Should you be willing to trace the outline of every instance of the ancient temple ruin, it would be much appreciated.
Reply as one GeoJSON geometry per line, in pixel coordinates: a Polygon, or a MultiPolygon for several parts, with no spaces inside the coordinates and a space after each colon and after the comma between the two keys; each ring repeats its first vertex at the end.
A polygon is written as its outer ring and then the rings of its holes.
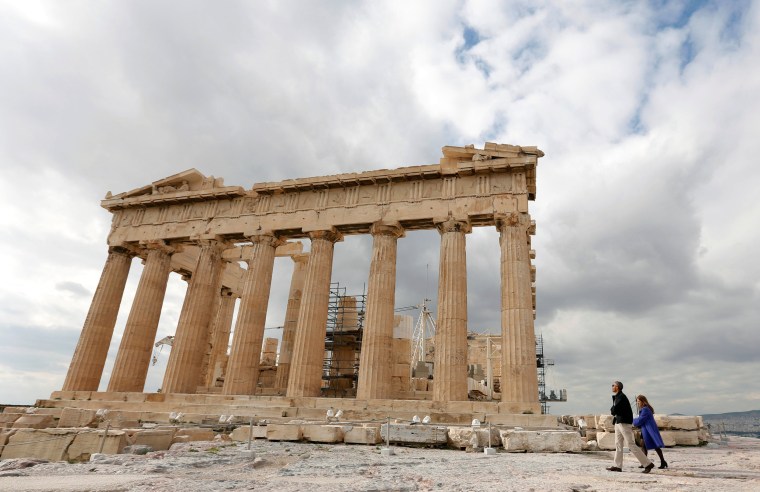
{"type": "MultiPolygon", "coordinates": [[[[367,401],[400,401],[405,396],[392,384],[394,373],[393,343],[397,243],[410,230],[437,229],[440,234],[440,262],[431,400],[423,405],[444,412],[466,412],[468,402],[466,240],[473,227],[496,227],[500,235],[501,329],[500,400],[476,406],[484,414],[540,414],[536,359],[534,270],[530,236],[536,232],[527,204],[536,197],[536,165],[543,153],[535,147],[486,143],[483,148],[446,146],[438,164],[253,184],[252,188],[225,185],[223,181],[191,169],[128,192],[106,196],[101,205],[113,214],[108,256],[61,392],[55,392],[49,400],[82,400],[97,393],[133,257],[143,258],[144,266],[107,388],[97,399],[107,401],[105,393],[138,399],[135,394],[143,393],[142,402],[198,402],[200,394],[217,406],[240,400],[255,408],[257,398],[289,407],[320,405],[307,400],[323,396],[323,378],[334,244],[347,235],[371,234],[373,243],[361,340],[357,344],[357,373],[353,408],[367,407],[367,401]],[[265,323],[274,260],[278,255],[292,257],[294,268],[279,355],[265,360],[272,369],[270,395],[257,397],[265,323]],[[143,394],[168,278],[173,271],[182,275],[189,283],[159,395],[143,394]],[[239,303],[234,335],[230,341],[232,312],[239,303]],[[309,253],[295,240],[310,240],[309,253]],[[222,389],[211,391],[223,374],[222,389]]],[[[331,373],[341,380],[340,366],[331,373]]]]}

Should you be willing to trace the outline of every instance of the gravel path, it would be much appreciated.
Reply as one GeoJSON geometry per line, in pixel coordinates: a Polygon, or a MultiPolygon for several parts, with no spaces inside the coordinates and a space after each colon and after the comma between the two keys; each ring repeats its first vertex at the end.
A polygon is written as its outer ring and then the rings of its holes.
{"type": "Polygon", "coordinates": [[[760,439],[737,438],[721,443],[711,443],[703,447],[665,449],[665,456],[671,466],[669,470],[653,470],[649,476],[641,473],[634,458],[626,453],[623,473],[608,472],[613,453],[608,451],[577,454],[544,454],[499,452],[494,456],[453,450],[394,447],[395,456],[382,456],[379,447],[355,445],[325,445],[302,443],[256,441],[252,444],[255,460],[246,453],[247,444],[224,442],[199,442],[174,445],[170,451],[151,452],[146,455],[108,455],[87,463],[44,462],[20,459],[0,461],[0,491],[177,491],[186,492],[224,490],[313,491],[419,491],[432,490],[477,491],[678,491],[709,490],[760,491],[760,439]]]}

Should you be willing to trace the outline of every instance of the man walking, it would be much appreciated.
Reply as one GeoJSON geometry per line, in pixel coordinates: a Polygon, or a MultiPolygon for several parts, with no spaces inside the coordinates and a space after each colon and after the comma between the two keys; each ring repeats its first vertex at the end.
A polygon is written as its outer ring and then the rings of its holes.
{"type": "Polygon", "coordinates": [[[624,443],[638,460],[644,468],[643,473],[649,473],[654,466],[653,462],[647,458],[635,442],[632,430],[633,414],[630,403],[626,395],[622,391],[623,387],[623,383],[619,381],[615,381],[612,385],[612,405],[610,412],[613,417],[613,422],[615,430],[615,440],[616,448],[614,458],[614,466],[608,467],[607,470],[615,472],[622,472],[623,452],[624,443]]]}

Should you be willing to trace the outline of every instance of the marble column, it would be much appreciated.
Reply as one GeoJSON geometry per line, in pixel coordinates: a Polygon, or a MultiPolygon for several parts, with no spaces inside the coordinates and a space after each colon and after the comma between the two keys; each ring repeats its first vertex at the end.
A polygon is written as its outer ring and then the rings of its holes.
{"type": "Polygon", "coordinates": [[[163,381],[162,389],[163,393],[195,393],[199,384],[202,360],[209,343],[209,324],[219,287],[219,279],[223,269],[221,254],[226,245],[218,239],[199,239],[200,252],[195,270],[192,275],[181,313],[163,381]]]}
{"type": "Polygon", "coordinates": [[[133,254],[124,247],[111,247],[89,310],[62,389],[64,391],[97,391],[101,378],[130,267],[133,254]]]}
{"type": "Polygon", "coordinates": [[[468,400],[467,379],[467,298],[466,239],[465,234],[472,230],[467,222],[450,219],[436,225],[441,236],[437,315],[435,341],[433,401],[464,401],[468,400]]]}
{"type": "Polygon", "coordinates": [[[205,377],[204,385],[208,387],[212,387],[216,386],[217,379],[224,374],[228,356],[227,352],[231,330],[231,325],[237,296],[228,288],[225,287],[221,289],[219,303],[213,323],[211,345],[212,345],[205,377]]]}
{"type": "Polygon", "coordinates": [[[299,313],[288,382],[287,397],[320,396],[327,319],[334,246],[342,237],[337,231],[310,231],[311,249],[304,284],[303,296],[299,313]]]}
{"type": "Polygon", "coordinates": [[[283,334],[277,366],[275,388],[279,391],[283,392],[287,389],[293,345],[297,328],[298,317],[300,308],[306,268],[308,262],[309,254],[297,254],[290,257],[294,262],[294,269],[291,278],[289,294],[283,330],[283,334]]]}
{"type": "Polygon", "coordinates": [[[393,368],[391,354],[393,339],[397,246],[397,239],[403,235],[403,229],[397,225],[374,224],[370,231],[373,237],[373,251],[368,282],[367,301],[367,311],[362,341],[357,388],[357,399],[382,399],[391,398],[393,368]]]}
{"type": "Polygon", "coordinates": [[[222,392],[226,395],[251,395],[255,393],[258,376],[267,309],[269,300],[276,246],[283,242],[270,233],[250,237],[252,244],[251,259],[247,260],[248,268],[246,273],[227,371],[222,392]]]}
{"type": "Polygon", "coordinates": [[[173,249],[168,247],[163,240],[146,244],[148,251],[141,277],[124,331],[108,387],[108,391],[119,392],[143,392],[149,366],[153,344],[155,339],[168,280],[171,269],[171,256],[173,249]]]}
{"type": "Polygon", "coordinates": [[[538,390],[533,308],[531,285],[531,272],[528,230],[530,226],[529,214],[521,213],[513,213],[502,217],[497,217],[497,227],[500,232],[501,264],[501,316],[502,338],[502,372],[500,385],[503,402],[511,402],[521,404],[528,410],[537,411],[540,407],[538,401],[538,390]]]}

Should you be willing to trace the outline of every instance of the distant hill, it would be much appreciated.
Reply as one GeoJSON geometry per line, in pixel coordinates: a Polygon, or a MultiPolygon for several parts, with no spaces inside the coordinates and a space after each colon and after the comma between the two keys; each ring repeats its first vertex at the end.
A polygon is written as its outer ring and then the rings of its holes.
{"type": "Polygon", "coordinates": [[[753,410],[742,412],[732,412],[717,414],[703,414],[702,416],[704,421],[709,427],[712,434],[716,435],[722,432],[735,435],[760,438],[760,410],[753,410]]]}

